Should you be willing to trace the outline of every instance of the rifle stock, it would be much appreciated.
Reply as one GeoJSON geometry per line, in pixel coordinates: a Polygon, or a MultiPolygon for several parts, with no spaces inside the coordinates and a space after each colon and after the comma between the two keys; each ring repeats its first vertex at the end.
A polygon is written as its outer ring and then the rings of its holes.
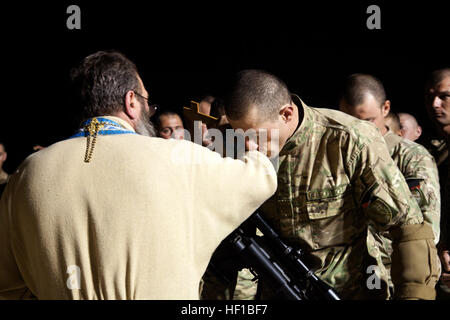
{"type": "Polygon", "coordinates": [[[254,271],[265,280],[269,282],[275,298],[293,300],[341,300],[336,292],[327,284],[316,276],[303,262],[301,258],[302,254],[300,250],[295,250],[283,242],[278,235],[261,216],[257,211],[227,238],[227,242],[254,271]],[[259,237],[254,234],[249,234],[245,230],[249,228],[257,228],[263,233],[264,237],[259,237]]]}

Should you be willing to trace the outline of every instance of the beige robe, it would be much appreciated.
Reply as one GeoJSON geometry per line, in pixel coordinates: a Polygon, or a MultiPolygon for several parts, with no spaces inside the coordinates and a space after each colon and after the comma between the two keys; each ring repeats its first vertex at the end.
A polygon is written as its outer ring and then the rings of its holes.
{"type": "MultiPolygon", "coordinates": [[[[82,137],[62,141],[29,156],[11,178],[0,203],[0,298],[18,299],[33,295],[39,299],[198,299],[199,283],[213,252],[220,242],[275,192],[277,186],[275,170],[267,157],[256,151],[247,153],[244,161],[222,158],[216,153],[188,141],[167,140],[130,134],[98,136],[91,162],[85,163],[86,138],[82,137]]],[[[131,130],[130,126],[120,119],[109,117],[131,130]]]]}

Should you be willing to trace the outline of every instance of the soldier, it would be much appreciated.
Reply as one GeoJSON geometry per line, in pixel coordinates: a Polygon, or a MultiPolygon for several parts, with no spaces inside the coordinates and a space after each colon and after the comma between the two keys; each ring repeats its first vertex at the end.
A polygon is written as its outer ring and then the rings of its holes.
{"type": "MultiPolygon", "coordinates": [[[[426,86],[425,99],[426,108],[430,118],[446,142],[447,148],[450,144],[450,68],[445,68],[433,72],[426,86]]],[[[442,274],[440,278],[440,282],[438,288],[438,298],[450,299],[450,208],[450,172],[449,157],[440,164],[439,168],[442,184],[442,213],[441,226],[442,234],[440,242],[438,246],[442,265],[442,274]]]]}
{"type": "MultiPolygon", "coordinates": [[[[386,142],[390,155],[402,173],[423,214],[424,220],[432,226],[435,244],[438,243],[440,232],[440,191],[438,171],[434,159],[424,147],[409,140],[400,137],[392,132],[385,124],[385,116],[390,112],[390,101],[386,99],[386,93],[381,81],[370,75],[362,74],[353,74],[347,79],[340,103],[340,110],[345,112],[359,119],[368,120],[377,126],[386,142]]],[[[389,273],[391,264],[392,245],[388,233],[381,234],[373,232],[376,241],[380,243],[383,262],[389,273]]]]}
{"type": "Polygon", "coordinates": [[[435,236],[435,243],[439,241],[440,204],[439,189],[439,180],[437,171],[437,167],[433,158],[425,148],[419,144],[398,137],[385,125],[385,117],[390,111],[390,101],[386,99],[385,89],[380,81],[371,75],[359,74],[355,74],[348,77],[340,104],[340,110],[358,118],[364,120],[368,120],[376,125],[385,139],[389,152],[403,174],[409,185],[412,193],[418,201],[420,207],[424,215],[424,219],[432,225],[435,236]],[[420,184],[418,186],[411,181],[420,180],[420,184]]]}
{"type": "Polygon", "coordinates": [[[184,139],[184,126],[181,117],[177,113],[169,111],[165,111],[157,115],[156,128],[159,136],[165,139],[171,139],[169,138],[180,139],[184,139]]]}
{"type": "Polygon", "coordinates": [[[183,140],[153,138],[149,120],[152,111],[149,96],[134,64],[119,52],[96,52],[85,58],[73,73],[74,87],[87,119],[75,135],[29,156],[8,183],[0,203],[0,298],[79,299],[198,299],[198,284],[212,254],[221,241],[255,211],[276,189],[276,174],[272,164],[263,154],[253,151],[247,152],[243,160],[224,159],[218,154],[191,142],[183,140]]]}
{"type": "Polygon", "coordinates": [[[7,158],[7,153],[5,147],[3,143],[0,143],[0,185],[7,183],[9,176],[3,169],[3,165],[7,158]]]}
{"type": "MultiPolygon", "coordinates": [[[[423,216],[404,178],[389,154],[382,136],[371,123],[359,120],[336,110],[312,108],[303,103],[297,96],[291,95],[285,84],[278,78],[264,71],[248,70],[240,72],[225,105],[227,117],[233,128],[255,129],[261,137],[267,136],[267,142],[259,141],[259,149],[268,150],[268,155],[275,156],[279,149],[278,186],[276,194],[261,207],[264,216],[285,242],[305,252],[304,261],[321,278],[334,288],[343,299],[388,298],[387,274],[382,262],[378,246],[368,237],[368,226],[372,225],[378,232],[389,231],[393,239],[392,277],[395,288],[395,297],[399,299],[434,299],[438,272],[437,260],[427,258],[436,255],[433,232],[429,224],[423,223],[423,216]],[[374,286],[370,285],[368,270],[374,270],[379,281],[374,286]]],[[[270,296],[270,291],[261,279],[263,298],[270,296]]]]}
{"type": "Polygon", "coordinates": [[[385,119],[386,126],[388,126],[391,131],[400,136],[401,136],[401,128],[399,116],[398,114],[391,112],[389,112],[385,119]]]}
{"type": "Polygon", "coordinates": [[[9,174],[4,171],[3,169],[3,165],[6,160],[7,156],[7,153],[4,144],[0,142],[0,199],[7,182],[8,182],[9,178],[9,174]]]}
{"type": "Polygon", "coordinates": [[[406,113],[399,113],[398,115],[399,117],[401,129],[401,135],[402,137],[411,141],[416,141],[421,136],[422,132],[422,128],[418,123],[415,117],[410,114],[406,113]]]}

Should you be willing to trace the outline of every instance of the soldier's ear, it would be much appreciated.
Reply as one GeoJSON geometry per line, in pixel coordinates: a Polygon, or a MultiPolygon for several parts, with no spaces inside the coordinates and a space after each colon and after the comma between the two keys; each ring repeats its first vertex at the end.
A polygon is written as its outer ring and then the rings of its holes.
{"type": "Polygon", "coordinates": [[[420,137],[422,133],[422,129],[421,126],[417,126],[416,130],[417,138],[419,138],[420,137]]]}
{"type": "Polygon", "coordinates": [[[287,123],[293,120],[294,112],[294,108],[292,104],[291,102],[291,104],[283,106],[280,110],[279,114],[284,122],[287,123]]]}
{"type": "Polygon", "coordinates": [[[388,114],[390,110],[390,104],[391,104],[389,100],[386,100],[382,106],[382,109],[383,117],[386,117],[388,114]]]}

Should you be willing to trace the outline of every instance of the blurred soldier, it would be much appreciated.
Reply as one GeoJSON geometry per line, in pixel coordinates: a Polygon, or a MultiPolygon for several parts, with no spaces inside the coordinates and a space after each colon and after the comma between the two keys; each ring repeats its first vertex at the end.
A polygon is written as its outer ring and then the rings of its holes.
{"type": "Polygon", "coordinates": [[[148,94],[134,64],[118,52],[98,52],[85,58],[73,72],[74,88],[87,119],[75,135],[29,156],[10,180],[0,203],[0,298],[81,299],[198,299],[199,282],[213,252],[223,239],[254,212],[276,189],[276,173],[269,159],[257,151],[247,152],[243,160],[223,159],[218,154],[191,142],[183,140],[151,138],[153,130],[149,119],[152,112],[148,94]]]}
{"type": "Polygon", "coordinates": [[[385,118],[385,123],[388,128],[393,132],[398,135],[401,136],[401,129],[400,120],[398,114],[394,113],[391,110],[385,118]]]}
{"type": "Polygon", "coordinates": [[[210,115],[212,103],[214,102],[216,98],[213,96],[209,95],[205,95],[200,99],[199,106],[199,111],[204,114],[209,115],[210,115]]]}
{"type": "MultiPolygon", "coordinates": [[[[341,110],[359,119],[367,120],[375,124],[383,136],[388,148],[390,155],[399,168],[405,178],[412,193],[416,199],[423,215],[424,221],[431,225],[434,235],[434,244],[438,243],[440,232],[440,191],[438,171],[434,159],[424,147],[418,144],[400,137],[392,132],[385,124],[385,117],[390,109],[390,101],[386,99],[386,94],[382,83],[372,75],[358,74],[353,74],[347,80],[340,103],[341,110]]],[[[380,244],[383,261],[389,272],[391,263],[392,246],[389,233],[383,233],[381,237],[378,232],[372,232],[375,238],[380,244]]]]}
{"type": "Polygon", "coordinates": [[[3,169],[3,165],[7,158],[7,153],[5,147],[3,143],[0,143],[0,185],[7,183],[9,176],[3,169]]]}
{"type": "Polygon", "coordinates": [[[0,198],[1,198],[3,191],[9,179],[9,175],[3,170],[3,165],[6,160],[7,156],[7,155],[4,144],[2,143],[0,143],[0,198]]]}
{"type": "Polygon", "coordinates": [[[401,135],[402,137],[411,141],[416,141],[421,136],[422,132],[422,128],[418,123],[415,117],[407,113],[399,113],[398,115],[399,117],[401,129],[401,135]]]}
{"type": "Polygon", "coordinates": [[[184,139],[184,128],[183,123],[181,117],[177,113],[169,111],[165,111],[157,116],[156,126],[157,130],[159,136],[165,139],[171,139],[169,138],[180,139],[184,139]]]}
{"type": "MultiPolygon", "coordinates": [[[[268,221],[288,244],[303,250],[305,263],[320,277],[337,290],[343,299],[384,298],[388,296],[386,271],[381,261],[378,246],[368,238],[368,224],[372,225],[380,232],[389,230],[394,240],[393,279],[396,289],[396,297],[402,299],[435,299],[434,287],[438,276],[437,262],[427,258],[436,254],[431,226],[423,223],[423,217],[402,175],[390,157],[382,137],[373,125],[335,110],[308,107],[296,95],[292,96],[284,83],[273,75],[257,70],[248,70],[240,72],[225,106],[227,117],[233,128],[255,129],[260,137],[267,136],[267,142],[259,140],[259,147],[271,156],[279,154],[278,177],[279,184],[276,194],[260,208],[268,221]],[[373,270],[380,281],[373,287],[368,284],[368,270],[373,270]]],[[[270,294],[270,289],[263,285],[263,298],[270,294]]]]}
{"type": "MultiPolygon", "coordinates": [[[[430,118],[446,141],[447,147],[450,146],[450,68],[437,70],[432,73],[426,87],[425,98],[426,107],[430,118]]],[[[438,287],[438,298],[450,299],[450,169],[449,158],[447,157],[445,162],[442,163],[439,168],[442,179],[442,217],[441,222],[442,236],[438,246],[442,265],[442,274],[440,278],[440,284],[438,287]]]]}

